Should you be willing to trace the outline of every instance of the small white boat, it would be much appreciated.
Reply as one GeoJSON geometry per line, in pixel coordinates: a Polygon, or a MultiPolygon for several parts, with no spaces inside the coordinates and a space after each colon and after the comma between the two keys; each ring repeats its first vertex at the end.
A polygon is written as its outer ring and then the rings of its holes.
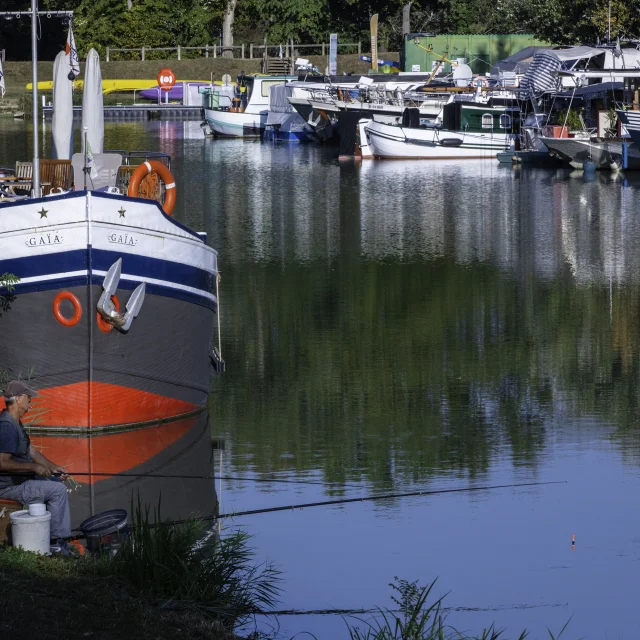
{"type": "Polygon", "coordinates": [[[254,75],[256,76],[240,76],[236,85],[233,97],[222,96],[220,91],[215,88],[203,91],[205,98],[205,104],[204,113],[206,121],[214,136],[231,137],[263,137],[266,125],[269,111],[269,99],[271,87],[281,85],[296,79],[296,76],[254,75]]]}
{"type": "Polygon", "coordinates": [[[373,157],[389,159],[419,159],[496,158],[498,153],[511,148],[519,128],[519,108],[510,106],[469,103],[453,100],[444,107],[441,121],[436,123],[426,123],[421,119],[418,109],[406,109],[403,115],[402,124],[387,124],[373,120],[364,126],[367,142],[373,157]]]}

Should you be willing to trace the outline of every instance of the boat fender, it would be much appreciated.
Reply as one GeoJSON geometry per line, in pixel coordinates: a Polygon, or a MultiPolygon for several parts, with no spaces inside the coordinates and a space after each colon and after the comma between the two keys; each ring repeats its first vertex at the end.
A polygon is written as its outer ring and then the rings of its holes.
{"type": "Polygon", "coordinates": [[[53,302],[53,310],[54,316],[59,323],[66,327],[72,327],[78,324],[82,316],[82,307],[78,298],[72,293],[68,291],[63,291],[58,293],[53,302]],[[66,318],[61,311],[61,304],[64,300],[68,300],[73,305],[74,313],[71,318],[66,318]]]}
{"type": "Polygon", "coordinates": [[[461,145],[462,144],[462,140],[457,138],[445,138],[439,141],[442,146],[452,147],[456,147],[461,145]]]}
{"type": "MultiPolygon", "coordinates": [[[[101,332],[108,333],[114,329],[114,325],[109,323],[105,321],[99,312],[96,313],[97,320],[97,324],[101,332]]],[[[119,300],[116,295],[112,295],[111,299],[114,305],[115,309],[119,314],[120,311],[120,304],[119,300]]]]}
{"type": "Polygon", "coordinates": [[[170,216],[172,214],[176,200],[176,184],[173,176],[166,165],[156,160],[148,160],[140,164],[133,173],[130,179],[127,195],[130,197],[138,197],[139,188],[143,178],[153,171],[157,173],[164,182],[166,191],[163,209],[166,215],[170,216]]]}

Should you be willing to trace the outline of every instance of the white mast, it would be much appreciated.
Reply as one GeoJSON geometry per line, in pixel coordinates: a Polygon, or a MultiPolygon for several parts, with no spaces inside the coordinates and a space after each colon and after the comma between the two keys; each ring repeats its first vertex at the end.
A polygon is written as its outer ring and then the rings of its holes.
{"type": "Polygon", "coordinates": [[[32,177],[33,194],[36,198],[41,196],[40,187],[39,145],[38,118],[38,85],[37,62],[38,58],[37,43],[37,22],[38,18],[37,5],[37,0],[31,0],[31,20],[32,58],[32,99],[33,103],[32,107],[33,111],[33,154],[32,177]]]}

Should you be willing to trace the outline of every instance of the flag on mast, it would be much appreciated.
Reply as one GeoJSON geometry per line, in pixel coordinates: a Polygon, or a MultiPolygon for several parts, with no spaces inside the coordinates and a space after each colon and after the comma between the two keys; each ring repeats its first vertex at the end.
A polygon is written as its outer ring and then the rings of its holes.
{"type": "Polygon", "coordinates": [[[68,58],[67,62],[69,63],[70,71],[74,76],[78,76],[80,74],[80,70],[77,50],[76,48],[71,21],[69,25],[67,40],[65,48],[65,54],[68,58]]]}
{"type": "Polygon", "coordinates": [[[371,72],[376,73],[378,72],[378,14],[374,14],[370,20],[371,53],[371,72]]]}
{"type": "Polygon", "coordinates": [[[4,98],[5,92],[6,91],[5,86],[4,74],[3,74],[1,58],[0,61],[0,89],[1,97],[4,98]]]}
{"type": "Polygon", "coordinates": [[[86,152],[87,162],[87,166],[90,170],[90,176],[92,180],[98,177],[99,174],[96,165],[94,161],[94,156],[92,152],[91,147],[87,139],[87,147],[86,152]]]}

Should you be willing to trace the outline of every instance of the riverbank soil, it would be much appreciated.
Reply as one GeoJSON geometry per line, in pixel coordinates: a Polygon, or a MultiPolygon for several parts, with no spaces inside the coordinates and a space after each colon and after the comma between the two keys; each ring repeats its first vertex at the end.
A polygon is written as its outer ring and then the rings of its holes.
{"type": "Polygon", "coordinates": [[[115,578],[92,575],[90,561],[82,559],[48,558],[6,547],[0,548],[0,636],[17,640],[49,639],[72,640],[118,640],[129,638],[140,640],[169,640],[191,638],[202,640],[233,640],[234,636],[225,633],[214,623],[200,615],[196,609],[172,610],[161,603],[152,601],[115,578]]]}

